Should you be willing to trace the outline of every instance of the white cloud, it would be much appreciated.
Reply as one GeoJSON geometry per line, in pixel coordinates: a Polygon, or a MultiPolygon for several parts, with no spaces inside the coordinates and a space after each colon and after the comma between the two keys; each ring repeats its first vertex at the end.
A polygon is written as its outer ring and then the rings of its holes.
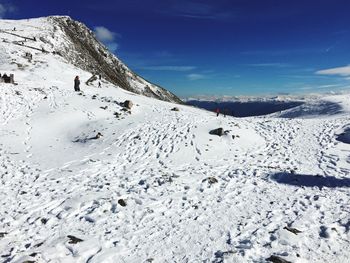
{"type": "Polygon", "coordinates": [[[6,9],[3,4],[0,4],[0,18],[3,18],[6,12],[6,9]]]}
{"type": "Polygon", "coordinates": [[[94,28],[95,36],[96,34],[97,39],[103,42],[113,42],[117,36],[117,34],[116,33],[111,31],[105,27],[101,26],[98,26],[94,28]]]}
{"type": "Polygon", "coordinates": [[[14,6],[10,4],[4,4],[0,3],[0,19],[5,18],[6,15],[15,11],[16,10],[15,6],[14,6]]]}
{"type": "Polygon", "coordinates": [[[114,53],[116,50],[117,52],[118,47],[119,47],[118,43],[114,42],[115,43],[108,43],[106,44],[109,50],[114,53]]]}
{"type": "Polygon", "coordinates": [[[190,71],[196,69],[196,67],[192,66],[148,66],[141,68],[145,70],[162,71],[176,71],[181,72],[190,71]]]}
{"type": "Polygon", "coordinates": [[[316,74],[323,75],[336,75],[346,77],[350,77],[350,65],[347,66],[334,68],[322,70],[317,71],[316,74]]]}
{"type": "Polygon", "coordinates": [[[188,73],[187,78],[192,81],[204,79],[205,77],[205,75],[193,73],[194,74],[189,74],[188,73]]]}
{"type": "Polygon", "coordinates": [[[120,37],[120,35],[116,33],[111,31],[105,27],[101,26],[97,26],[94,28],[94,32],[95,34],[97,39],[105,44],[111,50],[109,51],[115,52],[118,48],[118,44],[116,41],[117,37],[120,37]]]}

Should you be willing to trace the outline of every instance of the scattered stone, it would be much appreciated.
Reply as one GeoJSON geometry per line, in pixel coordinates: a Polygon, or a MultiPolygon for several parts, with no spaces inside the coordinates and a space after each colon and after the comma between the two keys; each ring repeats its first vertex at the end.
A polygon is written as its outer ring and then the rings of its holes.
{"type": "Polygon", "coordinates": [[[235,135],[232,135],[232,139],[235,139],[235,135]]]}
{"type": "Polygon", "coordinates": [[[35,247],[33,248],[37,248],[43,245],[44,243],[45,242],[41,242],[39,243],[33,246],[35,247]]]}
{"type": "Polygon", "coordinates": [[[125,200],[121,199],[119,199],[118,202],[119,205],[123,207],[125,207],[127,204],[125,200]]]}
{"type": "Polygon", "coordinates": [[[224,129],[222,128],[219,128],[212,130],[208,133],[212,135],[217,135],[221,137],[223,134],[224,136],[224,129]]]}
{"type": "Polygon", "coordinates": [[[107,106],[101,106],[100,108],[104,110],[105,110],[109,107],[107,106]]]}
{"type": "Polygon", "coordinates": [[[126,100],[123,104],[124,107],[130,110],[133,106],[133,105],[132,101],[128,100],[126,100]]]}
{"type": "Polygon", "coordinates": [[[95,139],[100,139],[103,135],[99,132],[98,132],[95,137],[95,139]]]}
{"type": "Polygon", "coordinates": [[[141,185],[143,185],[147,182],[144,180],[140,180],[138,184],[141,185]]]}
{"type": "Polygon", "coordinates": [[[208,183],[211,184],[218,183],[218,180],[214,177],[209,177],[208,179],[208,183]]]}
{"type": "Polygon", "coordinates": [[[48,219],[44,218],[42,218],[41,221],[41,223],[45,225],[47,223],[48,219]]]}
{"type": "Polygon", "coordinates": [[[93,95],[92,98],[94,101],[97,97],[97,95],[93,95]]]}
{"type": "Polygon", "coordinates": [[[273,255],[265,260],[275,263],[291,263],[291,262],[284,259],[280,257],[273,255]]]}
{"type": "Polygon", "coordinates": [[[28,256],[32,257],[34,257],[39,253],[34,253],[36,252],[33,253],[28,256]]]}
{"type": "Polygon", "coordinates": [[[218,260],[214,262],[224,262],[224,259],[226,255],[234,254],[235,252],[231,250],[226,251],[222,251],[218,250],[220,251],[216,251],[214,255],[216,256],[214,257],[218,260]]]}
{"type": "Polygon", "coordinates": [[[330,239],[330,235],[329,230],[326,226],[322,226],[320,227],[320,231],[319,233],[320,237],[328,239],[329,237],[330,239]]]}
{"type": "Polygon", "coordinates": [[[70,244],[76,244],[80,242],[81,242],[85,241],[81,239],[71,235],[66,236],[70,239],[68,242],[70,244]]]}
{"type": "Polygon", "coordinates": [[[23,263],[35,263],[35,261],[27,260],[25,261],[21,262],[23,263]]]}
{"type": "Polygon", "coordinates": [[[86,85],[89,85],[93,82],[97,80],[97,76],[95,75],[94,75],[93,76],[89,78],[86,82],[86,85]]]}
{"type": "Polygon", "coordinates": [[[218,183],[218,180],[214,177],[209,177],[205,179],[201,182],[209,181],[207,182],[211,185],[212,184],[218,183]]]}
{"type": "Polygon", "coordinates": [[[6,237],[4,236],[8,234],[9,233],[4,232],[0,232],[0,238],[6,237]]]}
{"type": "Polygon", "coordinates": [[[175,107],[170,110],[172,111],[178,111],[176,112],[180,111],[178,107],[175,107]]]}
{"type": "Polygon", "coordinates": [[[301,233],[303,232],[295,228],[291,228],[287,226],[282,229],[284,229],[296,235],[300,233],[301,233]]]}
{"type": "Polygon", "coordinates": [[[117,112],[114,113],[114,114],[116,118],[119,118],[121,115],[121,113],[117,112]]]}

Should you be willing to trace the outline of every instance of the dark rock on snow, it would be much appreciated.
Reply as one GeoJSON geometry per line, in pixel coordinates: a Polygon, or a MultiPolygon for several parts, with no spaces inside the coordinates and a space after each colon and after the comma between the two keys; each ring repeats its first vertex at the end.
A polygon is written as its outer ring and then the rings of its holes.
{"type": "Polygon", "coordinates": [[[220,136],[224,135],[224,129],[222,128],[219,128],[212,130],[208,133],[212,135],[216,135],[220,136]]]}
{"type": "Polygon", "coordinates": [[[291,263],[291,262],[284,259],[280,257],[273,255],[265,260],[275,263],[291,263]]]}
{"type": "Polygon", "coordinates": [[[68,242],[70,244],[76,244],[80,242],[81,242],[85,241],[81,239],[71,235],[66,236],[70,239],[68,242]]]}
{"type": "Polygon", "coordinates": [[[125,207],[127,205],[125,200],[121,199],[119,199],[118,202],[119,205],[123,207],[125,207]]]}
{"type": "Polygon", "coordinates": [[[94,138],[95,139],[100,139],[103,135],[99,132],[98,132],[94,138]]]}
{"type": "Polygon", "coordinates": [[[300,233],[301,233],[303,232],[295,228],[291,228],[287,226],[282,229],[284,229],[296,235],[300,233]]]}
{"type": "Polygon", "coordinates": [[[209,184],[213,184],[218,183],[218,180],[214,177],[209,177],[205,179],[201,182],[203,182],[207,181],[209,184]]]}
{"type": "Polygon", "coordinates": [[[133,106],[133,105],[132,101],[128,100],[126,100],[123,104],[124,107],[130,110],[133,106]]]}

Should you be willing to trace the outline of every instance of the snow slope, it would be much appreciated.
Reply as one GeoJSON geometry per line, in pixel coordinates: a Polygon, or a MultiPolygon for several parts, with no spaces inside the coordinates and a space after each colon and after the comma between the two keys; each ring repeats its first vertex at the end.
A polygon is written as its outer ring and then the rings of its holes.
{"type": "Polygon", "coordinates": [[[350,255],[350,175],[350,145],[337,140],[338,136],[346,131],[350,121],[349,112],[350,101],[348,95],[326,98],[339,104],[342,110],[335,114],[292,119],[273,116],[245,118],[217,117],[210,112],[149,98],[126,91],[106,82],[99,88],[82,84],[83,94],[73,92],[72,80],[76,74],[87,80],[91,74],[67,63],[66,59],[37,51],[31,64],[21,57],[24,51],[21,47],[16,49],[0,42],[0,57],[6,61],[0,65],[0,72],[14,73],[18,85],[0,84],[0,257],[3,262],[252,262],[265,262],[272,254],[292,262],[347,262],[350,255]],[[209,135],[209,131],[219,127],[229,130],[228,136],[209,135]],[[124,111],[120,103],[128,99],[134,103],[131,113],[124,111]],[[103,136],[98,139],[94,138],[99,131],[103,136]],[[292,233],[294,228],[302,232],[297,234],[292,233]],[[170,110],[175,106],[179,108],[178,112],[170,110]]]}
{"type": "MultiPolygon", "coordinates": [[[[2,46],[13,55],[18,54],[22,59],[26,52],[35,53],[34,58],[40,53],[44,53],[48,56],[54,55],[57,59],[62,58],[68,63],[91,73],[90,77],[83,81],[87,81],[92,75],[99,76],[106,80],[122,88],[135,93],[144,95],[162,100],[180,103],[182,101],[173,94],[165,89],[147,81],[133,72],[121,61],[102,44],[97,40],[93,32],[82,23],[74,20],[66,16],[52,16],[42,18],[19,20],[0,20],[0,41],[2,41],[2,46]]],[[[20,69],[24,69],[27,66],[17,62],[9,61],[20,69]]],[[[14,57],[2,56],[2,63],[6,63],[6,61],[14,57]]],[[[0,54],[5,53],[3,49],[0,54]]]]}

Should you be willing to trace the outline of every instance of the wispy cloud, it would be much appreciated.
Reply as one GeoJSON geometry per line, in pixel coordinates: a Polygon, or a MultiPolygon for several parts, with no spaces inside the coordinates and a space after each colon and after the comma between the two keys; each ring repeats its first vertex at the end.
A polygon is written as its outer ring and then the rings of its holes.
{"type": "Polygon", "coordinates": [[[193,81],[200,80],[206,78],[206,76],[202,74],[192,73],[193,74],[189,74],[186,76],[188,80],[193,81]]]}
{"type": "Polygon", "coordinates": [[[0,19],[7,17],[5,16],[11,13],[15,12],[16,8],[14,5],[5,3],[0,3],[0,19]]]}
{"type": "Polygon", "coordinates": [[[192,66],[145,66],[140,68],[144,70],[161,71],[172,71],[183,72],[190,71],[196,69],[196,67],[192,66]]]}
{"type": "Polygon", "coordinates": [[[311,90],[315,91],[320,90],[327,90],[331,91],[332,89],[336,90],[348,88],[349,87],[343,84],[330,84],[328,85],[308,85],[302,86],[298,89],[301,90],[307,91],[311,90]]]}
{"type": "Polygon", "coordinates": [[[116,40],[116,39],[121,36],[117,33],[111,31],[105,27],[101,26],[98,26],[94,27],[94,32],[96,36],[97,39],[105,44],[110,50],[110,51],[115,52],[118,48],[119,46],[116,40]]]}
{"type": "Polygon", "coordinates": [[[311,54],[325,53],[325,48],[299,48],[294,49],[274,50],[249,50],[240,52],[240,54],[250,56],[258,56],[263,55],[270,56],[274,56],[278,57],[279,56],[292,55],[311,54]]]}
{"type": "Polygon", "coordinates": [[[220,6],[216,4],[199,2],[193,1],[176,1],[170,8],[164,9],[160,12],[167,15],[187,18],[192,19],[200,19],[213,20],[224,21],[234,17],[233,12],[220,8],[220,6]]]}
{"type": "Polygon", "coordinates": [[[316,72],[316,74],[323,75],[336,75],[344,77],[350,77],[350,65],[348,65],[348,66],[332,68],[328,69],[320,70],[316,72]]]}
{"type": "Polygon", "coordinates": [[[287,63],[256,63],[252,64],[247,64],[247,66],[256,67],[266,67],[279,68],[283,68],[292,67],[292,65],[287,63]]]}

